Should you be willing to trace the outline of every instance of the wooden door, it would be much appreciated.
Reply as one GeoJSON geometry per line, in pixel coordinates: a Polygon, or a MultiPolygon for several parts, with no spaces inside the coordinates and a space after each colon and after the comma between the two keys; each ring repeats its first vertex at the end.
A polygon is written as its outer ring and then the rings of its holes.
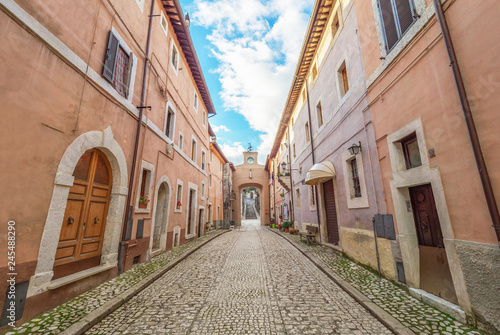
{"type": "Polygon", "coordinates": [[[334,244],[339,244],[339,237],[337,217],[335,199],[333,181],[333,179],[323,183],[323,194],[326,217],[328,237],[328,242],[334,244]]]}
{"type": "Polygon", "coordinates": [[[111,188],[111,171],[109,162],[103,153],[95,148],[84,153],[77,164],[74,171],[74,185],[70,188],[54,264],[54,278],[65,276],[100,264],[101,251],[111,188]]]}
{"type": "Polygon", "coordinates": [[[413,212],[419,245],[433,247],[440,247],[444,248],[443,237],[433,195],[432,188],[430,184],[409,188],[410,196],[412,204],[413,212]]]}
{"type": "Polygon", "coordinates": [[[192,220],[194,219],[193,216],[193,198],[194,190],[190,190],[189,192],[189,196],[188,213],[187,228],[186,226],[187,233],[189,236],[192,232],[192,220]]]}
{"type": "Polygon", "coordinates": [[[198,237],[200,237],[202,236],[203,228],[203,222],[204,210],[200,208],[199,213],[198,231],[198,237]]]}

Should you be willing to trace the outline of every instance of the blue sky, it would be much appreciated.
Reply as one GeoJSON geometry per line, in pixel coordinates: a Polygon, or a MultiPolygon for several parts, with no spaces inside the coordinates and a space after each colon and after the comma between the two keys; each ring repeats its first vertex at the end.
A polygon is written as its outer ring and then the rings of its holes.
{"type": "Polygon", "coordinates": [[[218,142],[228,159],[237,165],[242,163],[242,153],[251,141],[254,150],[259,150],[259,162],[263,164],[272,146],[279,121],[287,96],[314,1],[310,0],[180,0],[184,13],[189,12],[191,20],[190,31],[217,114],[209,120],[217,136],[218,142]]]}

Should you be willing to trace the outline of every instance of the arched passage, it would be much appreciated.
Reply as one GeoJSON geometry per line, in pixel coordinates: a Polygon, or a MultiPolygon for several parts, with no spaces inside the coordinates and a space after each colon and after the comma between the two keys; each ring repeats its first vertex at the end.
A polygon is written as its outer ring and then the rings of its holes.
{"type": "Polygon", "coordinates": [[[152,256],[157,253],[166,248],[166,245],[170,204],[172,190],[169,178],[165,175],[163,175],[158,182],[155,189],[155,195],[152,224],[152,235],[150,243],[150,255],[152,256]]]}

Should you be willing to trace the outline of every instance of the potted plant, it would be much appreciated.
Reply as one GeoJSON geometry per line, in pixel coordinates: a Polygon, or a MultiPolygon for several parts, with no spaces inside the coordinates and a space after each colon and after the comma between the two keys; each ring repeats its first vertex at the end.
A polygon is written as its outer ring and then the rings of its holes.
{"type": "Polygon", "coordinates": [[[284,191],[283,193],[282,193],[279,195],[283,198],[285,195],[284,191]]]}
{"type": "Polygon", "coordinates": [[[285,232],[287,232],[288,234],[290,226],[290,221],[285,221],[282,226],[285,230],[285,232]]]}
{"type": "Polygon", "coordinates": [[[298,234],[298,230],[292,229],[290,229],[290,234],[293,235],[297,235],[298,234]]]}
{"type": "Polygon", "coordinates": [[[181,205],[181,201],[177,201],[176,205],[176,209],[180,209],[182,204],[181,205]]]}
{"type": "Polygon", "coordinates": [[[275,222],[274,218],[271,218],[270,220],[270,224],[272,228],[275,228],[275,222]]]}
{"type": "Polygon", "coordinates": [[[151,200],[148,200],[147,196],[143,196],[145,195],[143,194],[140,195],[139,204],[139,208],[140,208],[144,209],[147,208],[148,202],[151,200]]]}

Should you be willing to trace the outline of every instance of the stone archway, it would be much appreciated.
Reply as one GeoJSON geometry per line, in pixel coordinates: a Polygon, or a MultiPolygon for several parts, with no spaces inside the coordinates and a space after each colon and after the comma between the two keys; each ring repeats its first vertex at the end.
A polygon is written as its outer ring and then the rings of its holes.
{"type": "Polygon", "coordinates": [[[158,182],[155,189],[155,195],[152,224],[152,229],[151,227],[152,234],[150,242],[150,256],[153,256],[165,249],[166,247],[168,224],[170,208],[170,202],[172,191],[170,180],[166,175],[163,175],[158,182]]]}
{"type": "Polygon", "coordinates": [[[52,197],[48,212],[40,245],[35,273],[30,279],[28,297],[48,290],[50,284],[54,274],[53,269],[58,242],[61,229],[69,191],[74,181],[73,172],[77,163],[82,155],[89,149],[97,148],[103,152],[109,161],[112,172],[112,186],[103,241],[101,256],[101,265],[110,268],[117,265],[118,248],[127,193],[128,171],[125,156],[120,146],[113,137],[111,127],[107,127],[104,131],[93,131],[82,134],[71,143],[63,155],[57,169],[52,197]]]}

